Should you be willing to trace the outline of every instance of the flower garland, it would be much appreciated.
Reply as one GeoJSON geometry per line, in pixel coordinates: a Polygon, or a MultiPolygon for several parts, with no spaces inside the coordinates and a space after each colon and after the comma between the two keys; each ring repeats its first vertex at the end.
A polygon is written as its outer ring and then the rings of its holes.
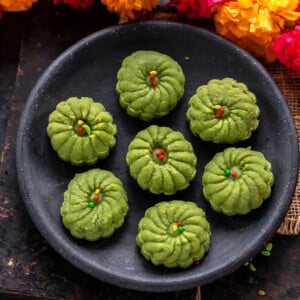
{"type": "MultiPolygon", "coordinates": [[[[271,62],[277,59],[296,74],[300,76],[300,0],[171,0],[165,5],[175,7],[179,16],[190,19],[212,18],[217,33],[233,42],[254,55],[259,58],[264,58],[267,62],[271,62]]],[[[53,4],[57,5],[61,3],[68,6],[73,9],[88,9],[93,5],[94,1],[98,1],[107,7],[108,11],[115,14],[120,18],[120,22],[139,19],[151,12],[159,5],[160,0],[53,0],[53,4]]],[[[37,0],[0,0],[0,20],[3,16],[1,11],[13,12],[29,10],[37,0]]]]}

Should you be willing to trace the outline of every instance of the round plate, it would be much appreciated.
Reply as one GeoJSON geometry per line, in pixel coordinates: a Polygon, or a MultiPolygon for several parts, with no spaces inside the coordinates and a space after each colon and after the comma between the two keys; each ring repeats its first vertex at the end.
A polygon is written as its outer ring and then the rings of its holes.
{"type": "Polygon", "coordinates": [[[296,132],[291,114],[284,98],[276,85],[262,66],[253,58],[244,51],[219,36],[197,27],[164,21],[150,21],[140,23],[121,25],[97,32],[80,41],[60,55],[43,74],[30,94],[21,119],[17,141],[17,168],[20,187],[28,212],[41,233],[57,252],[80,269],[93,276],[109,283],[128,288],[147,291],[172,291],[190,288],[210,282],[236,269],[258,252],[279,226],[290,204],[295,187],[298,169],[298,149],[296,132]],[[256,95],[261,112],[259,128],[255,131],[250,139],[234,146],[250,146],[255,150],[261,151],[272,164],[275,177],[275,182],[271,196],[261,207],[245,216],[227,217],[213,212],[203,197],[201,183],[204,166],[214,154],[228,146],[203,142],[191,134],[185,116],[189,98],[195,93],[197,86],[208,83],[209,79],[231,77],[246,84],[256,95]],[[62,224],[60,214],[60,207],[63,200],[63,194],[74,174],[88,169],[88,167],[74,167],[60,160],[51,147],[46,131],[48,116],[54,110],[57,103],[71,96],[88,96],[104,104],[106,108],[113,116],[118,128],[117,143],[109,157],[93,166],[113,171],[122,181],[128,194],[130,210],[125,223],[111,238],[92,242],[73,239],[62,224]],[[194,201],[205,210],[212,229],[210,250],[199,265],[184,269],[168,269],[164,267],[156,267],[142,257],[135,243],[138,222],[147,208],[161,200],[180,199],[194,201]],[[146,128],[151,124],[165,125],[180,131],[192,142],[198,159],[197,176],[186,190],[178,193],[172,197],[156,196],[141,190],[130,176],[125,160],[128,145],[139,130],[146,128]],[[168,54],[180,63],[186,76],[185,94],[183,98],[172,112],[164,118],[148,123],[132,118],[120,107],[115,89],[117,72],[123,59],[134,50],[149,49],[168,54]]]}

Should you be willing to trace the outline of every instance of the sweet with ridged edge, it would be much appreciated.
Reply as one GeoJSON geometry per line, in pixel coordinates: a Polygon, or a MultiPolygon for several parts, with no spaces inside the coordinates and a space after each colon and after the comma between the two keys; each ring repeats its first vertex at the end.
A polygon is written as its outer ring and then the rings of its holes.
{"type": "Polygon", "coordinates": [[[225,78],[223,79],[212,79],[205,85],[198,87],[196,94],[191,97],[189,101],[189,106],[186,115],[191,130],[194,135],[199,137],[205,141],[210,141],[216,143],[226,143],[231,144],[246,140],[251,136],[253,131],[256,130],[259,124],[259,115],[260,111],[256,101],[256,96],[250,91],[246,85],[231,78],[225,78]]]}
{"type": "Polygon", "coordinates": [[[134,139],[129,143],[126,160],[131,176],[136,179],[138,184],[142,189],[147,190],[154,194],[160,194],[171,195],[179,191],[187,188],[196,175],[196,169],[197,159],[194,153],[193,146],[179,131],[175,131],[168,127],[152,125],[138,132],[134,139]]]}
{"type": "Polygon", "coordinates": [[[269,198],[274,180],[271,163],[265,157],[261,152],[252,150],[250,148],[241,148],[230,147],[218,153],[206,164],[202,180],[204,196],[211,206],[214,211],[230,216],[237,215],[244,215],[261,206],[264,200],[269,198]]]}
{"type": "Polygon", "coordinates": [[[117,81],[116,90],[119,96],[119,100],[121,107],[125,109],[128,115],[138,118],[144,121],[148,121],[163,117],[176,107],[177,104],[184,94],[185,77],[181,67],[174,59],[167,55],[156,51],[146,50],[138,50],[125,58],[122,62],[121,66],[117,74],[117,81]]]}
{"type": "Polygon", "coordinates": [[[69,184],[67,189],[64,194],[64,199],[60,210],[64,226],[69,230],[72,236],[79,239],[85,239],[91,241],[95,241],[101,238],[107,238],[113,235],[116,229],[120,228],[123,224],[128,211],[128,201],[126,192],[120,179],[115,176],[112,172],[101,169],[92,169],[85,172],[76,174],[69,184]]]}
{"type": "Polygon", "coordinates": [[[201,260],[209,249],[211,232],[210,227],[205,215],[205,212],[193,202],[180,200],[167,201],[160,202],[146,210],[144,217],[139,221],[136,242],[142,254],[146,259],[151,261],[155,265],[163,265],[169,268],[186,268],[194,264],[201,264],[201,260]]]}
{"type": "Polygon", "coordinates": [[[47,128],[47,132],[53,148],[61,159],[70,163],[75,166],[95,164],[98,160],[106,158],[109,154],[111,149],[115,146],[116,140],[117,127],[113,122],[112,116],[100,102],[94,102],[93,98],[85,97],[79,98],[75,97],[71,97],[64,101],[58,103],[55,110],[50,114],[47,128]]]}

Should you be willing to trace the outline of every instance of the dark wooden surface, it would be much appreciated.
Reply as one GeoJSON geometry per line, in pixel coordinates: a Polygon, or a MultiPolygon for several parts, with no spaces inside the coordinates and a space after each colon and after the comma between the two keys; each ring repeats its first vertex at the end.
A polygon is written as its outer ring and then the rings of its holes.
{"type": "MultiPolygon", "coordinates": [[[[164,293],[147,293],[119,288],[90,277],[74,267],[57,254],[41,236],[31,221],[24,207],[18,186],[15,163],[16,134],[20,118],[27,96],[38,78],[45,69],[61,52],[84,36],[108,26],[117,24],[118,20],[115,16],[111,15],[99,4],[86,11],[74,11],[62,6],[54,7],[50,1],[44,0],[37,3],[32,10],[24,13],[5,14],[0,27],[0,145],[1,155],[0,178],[0,300],[20,298],[33,299],[91,299],[173,299],[200,300],[200,294],[197,288],[185,291],[164,293]]],[[[205,300],[228,299],[252,300],[262,298],[256,294],[261,289],[267,292],[263,299],[300,299],[300,236],[289,236],[275,235],[272,241],[274,246],[270,257],[256,256],[253,261],[258,271],[252,273],[246,266],[214,282],[201,287],[201,298],[205,300]]]]}

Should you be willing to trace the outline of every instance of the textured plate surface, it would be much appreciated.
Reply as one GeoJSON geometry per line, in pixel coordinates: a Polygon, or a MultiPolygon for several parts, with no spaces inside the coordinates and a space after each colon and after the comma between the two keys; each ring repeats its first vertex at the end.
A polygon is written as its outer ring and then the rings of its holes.
{"type": "Polygon", "coordinates": [[[53,248],[66,259],[80,269],[104,281],[127,288],[149,291],[171,291],[190,288],[210,282],[236,269],[258,252],[279,226],[287,210],[292,198],[296,182],[298,169],[298,153],[297,138],[293,120],[285,100],[274,82],[262,66],[244,51],[220,37],[202,29],[181,24],[162,21],[151,21],[142,23],[121,25],[103,30],[87,37],[74,45],[57,58],[43,74],[29,96],[20,123],[17,142],[17,168],[20,187],[27,209],[37,227],[53,248]],[[206,84],[210,79],[230,77],[247,84],[250,90],[256,94],[261,113],[259,127],[248,141],[235,146],[250,146],[255,150],[261,151],[272,164],[275,177],[275,184],[270,198],[258,209],[245,216],[239,217],[226,217],[213,212],[203,198],[201,184],[200,184],[204,166],[215,153],[223,149],[227,146],[203,142],[191,134],[185,116],[188,101],[199,85],[206,84]],[[117,144],[108,158],[96,164],[95,166],[113,171],[123,182],[129,198],[130,210],[125,223],[111,238],[91,243],[73,239],[62,224],[59,211],[63,198],[63,193],[74,174],[89,169],[85,167],[73,167],[59,159],[51,147],[46,131],[48,116],[57,103],[71,96],[87,96],[103,103],[107,110],[111,112],[118,127],[117,144]],[[212,237],[210,251],[198,266],[183,270],[176,270],[153,266],[141,256],[135,242],[138,221],[143,215],[146,208],[166,199],[180,199],[194,201],[205,210],[212,229],[212,237]],[[125,161],[128,144],[138,131],[150,124],[165,125],[182,132],[193,144],[198,157],[197,176],[188,189],[172,197],[154,196],[141,190],[130,176],[125,161]],[[129,117],[119,105],[117,95],[115,91],[116,75],[122,60],[134,50],[149,49],[168,54],[180,63],[186,76],[185,94],[177,107],[167,116],[157,121],[146,123],[129,117]]]}

